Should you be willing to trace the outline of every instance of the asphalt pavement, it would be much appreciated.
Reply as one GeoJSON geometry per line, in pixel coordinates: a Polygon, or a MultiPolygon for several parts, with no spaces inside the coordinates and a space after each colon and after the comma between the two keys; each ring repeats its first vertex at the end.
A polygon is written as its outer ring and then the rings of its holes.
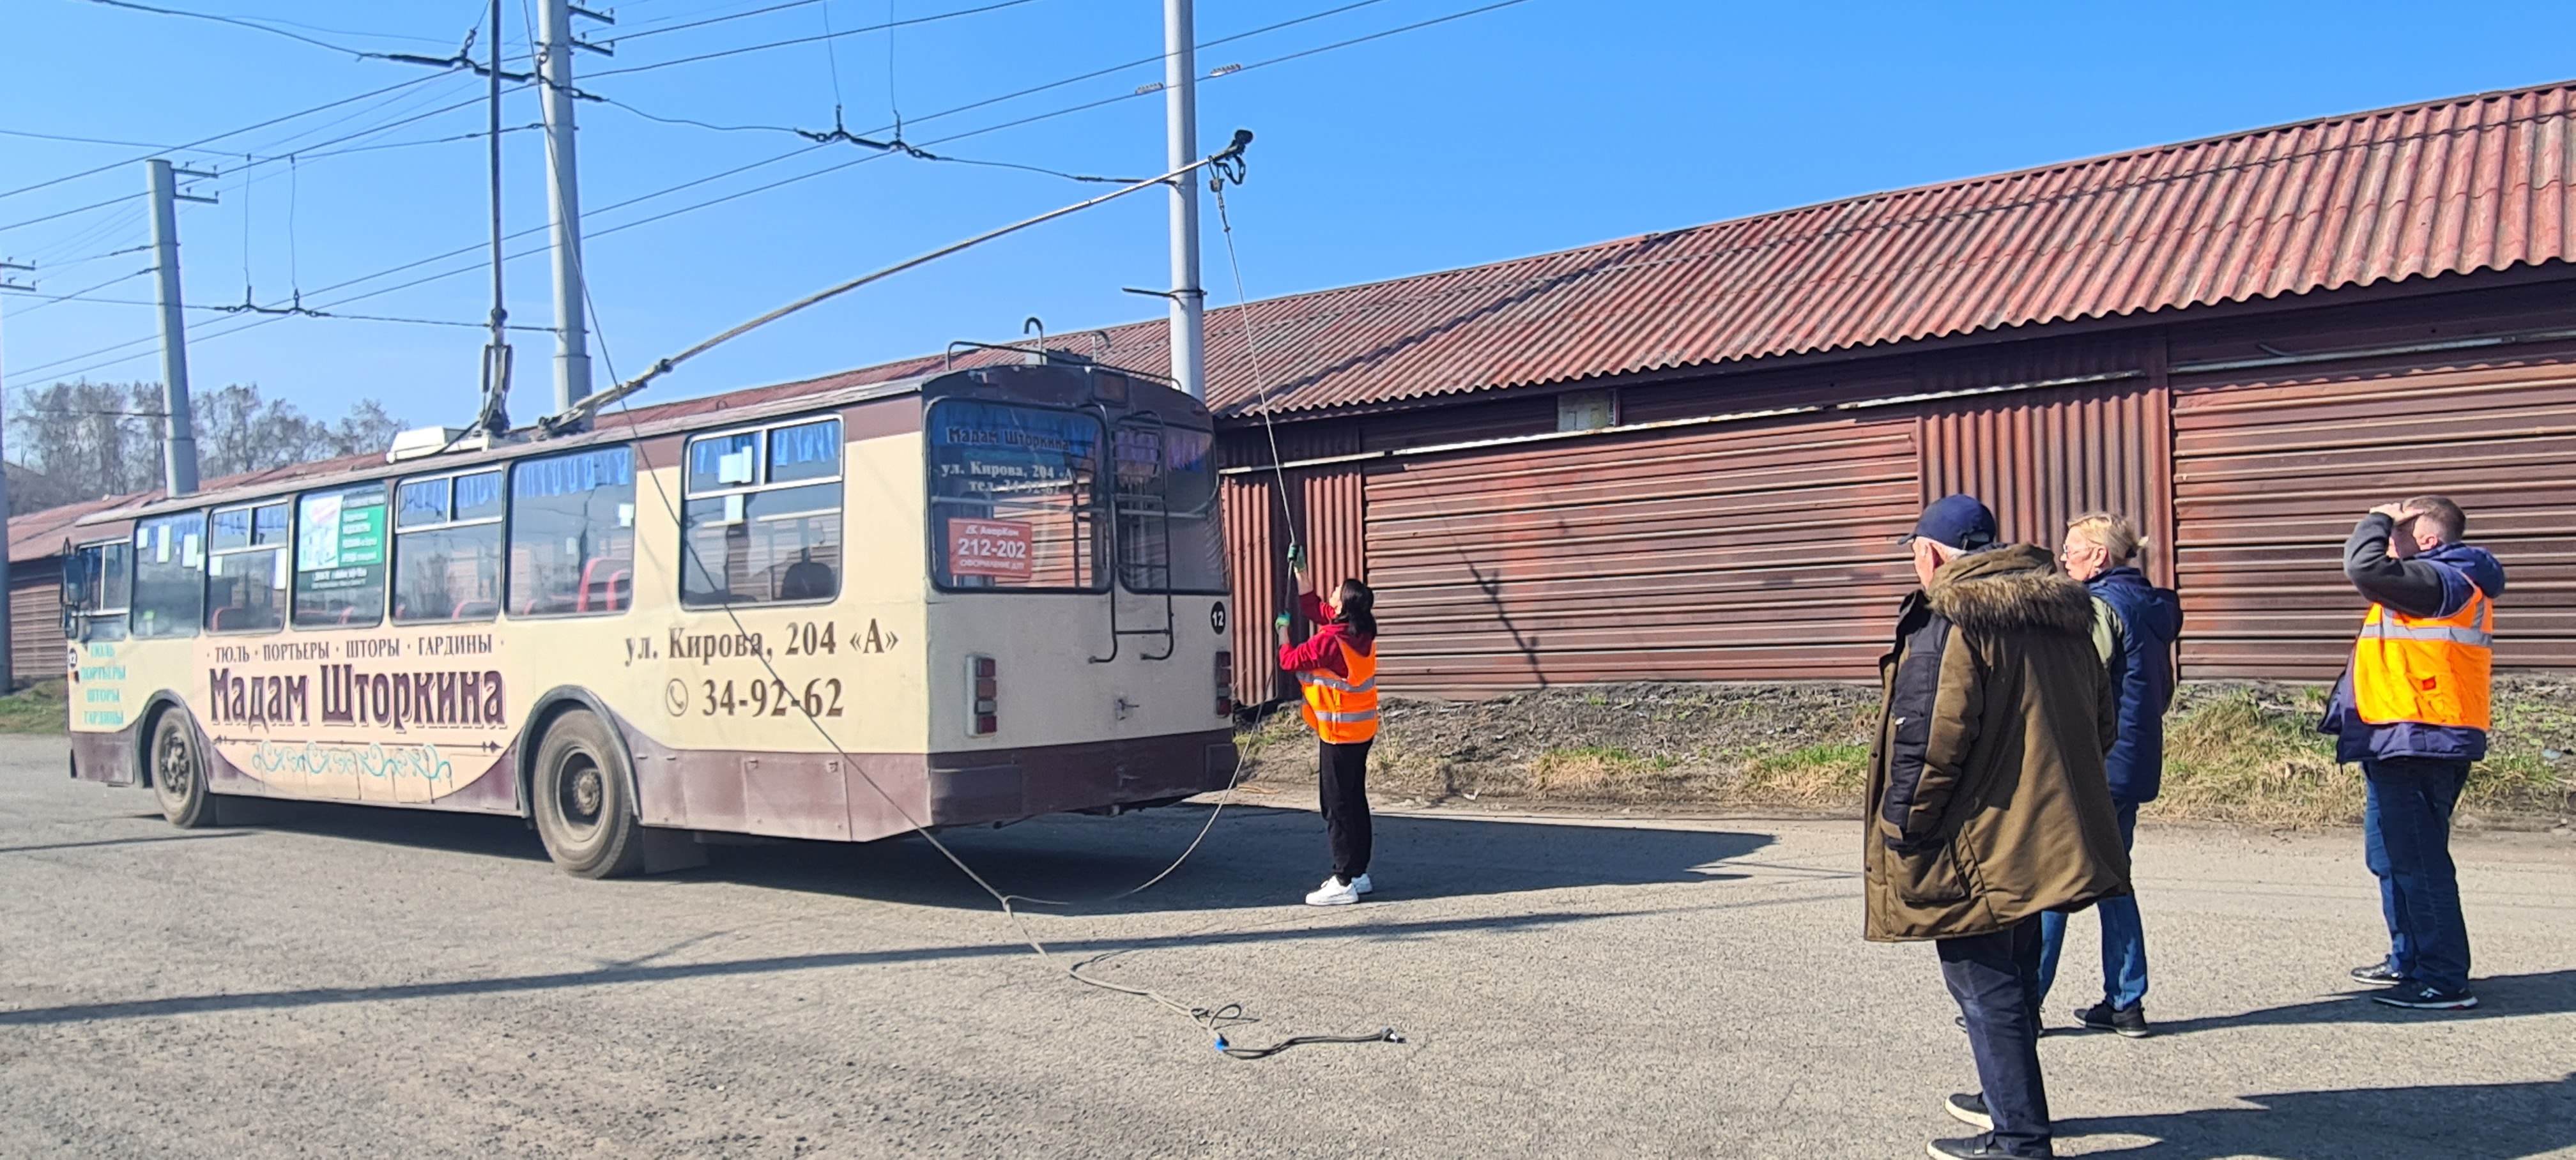
{"type": "MultiPolygon", "coordinates": [[[[519,821],[354,807],[294,806],[257,825],[181,832],[162,823],[148,793],[67,781],[58,740],[0,739],[0,1156],[1920,1156],[1927,1138],[1965,1133],[1938,1106],[1974,1081],[1930,948],[1861,942],[1857,822],[1573,819],[1445,812],[1382,817],[1371,901],[1327,910],[1297,904],[1325,871],[1320,819],[1269,796],[1226,813],[1184,868],[1144,894],[1099,902],[1167,865],[1208,818],[1199,805],[1118,818],[1064,817],[944,836],[1000,889],[1081,903],[1023,908],[1055,957],[1040,960],[986,896],[923,841],[723,847],[705,870],[609,883],[562,876],[519,821]],[[1192,1019],[1147,999],[1078,984],[1062,968],[1087,959],[1086,974],[1208,1008],[1242,1005],[1234,1043],[1397,1028],[1403,1043],[1307,1044],[1258,1061],[1223,1058],[1192,1019]]],[[[2483,1007],[2464,1014],[2407,1013],[2365,1002],[2344,972],[2382,950],[2376,895],[2353,832],[2294,835],[2149,825],[2136,855],[2152,965],[2148,1040],[2076,1031],[2068,1012],[2095,999],[2095,924],[2079,916],[2042,1048],[2065,1155],[2343,1157],[2576,1155],[2576,841],[2548,834],[2464,836],[2458,845],[2483,1007]]]]}

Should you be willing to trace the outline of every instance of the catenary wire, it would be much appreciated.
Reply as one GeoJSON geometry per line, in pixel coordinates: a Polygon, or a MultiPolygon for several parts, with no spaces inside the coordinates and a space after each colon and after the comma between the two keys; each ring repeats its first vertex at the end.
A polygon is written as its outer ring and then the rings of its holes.
{"type": "Polygon", "coordinates": [[[429,74],[375,90],[284,115],[173,147],[155,148],[153,152],[0,192],[0,198],[6,198],[116,169],[163,153],[198,149],[215,142],[339,107],[434,81],[447,74],[429,74]]]}
{"type": "Polygon", "coordinates": [[[1030,4],[1038,0],[998,0],[989,4],[839,31],[825,36],[806,36],[727,49],[652,63],[588,73],[586,79],[595,80],[613,76],[626,75],[772,49],[812,43],[838,37],[847,37],[899,27],[930,23],[1030,4]]]}
{"type": "MultiPolygon", "coordinates": [[[[1330,45],[1271,58],[1225,74],[1229,76],[1253,69],[1314,55],[1321,52],[1366,42],[1527,2],[1527,0],[1501,0],[1501,2],[1487,5],[1390,29],[1360,37],[1352,38],[1330,45]]],[[[586,235],[590,237],[604,236],[610,233],[730,201],[745,196],[846,169],[853,165],[876,159],[887,154],[871,155],[733,194],[684,207],[586,235]]],[[[1085,110],[1148,94],[1131,92],[1047,113],[1034,115],[933,140],[924,144],[942,144],[1085,110]]],[[[49,368],[113,353],[124,348],[143,345],[155,341],[155,337],[144,337],[113,345],[80,355],[67,357],[16,372],[21,375],[45,373],[49,368]]],[[[671,188],[618,204],[622,206],[659,196],[737,172],[782,160],[824,147],[818,144],[777,157],[671,188]]],[[[342,287],[464,254],[481,248],[482,242],[447,253],[426,258],[338,284],[342,287]]],[[[341,300],[343,302],[390,292],[483,268],[478,264],[464,267],[341,300]]],[[[209,339],[222,337],[274,321],[273,317],[258,320],[207,336],[209,339]]],[[[84,373],[135,358],[148,356],[148,352],[121,356],[103,363],[94,364],[75,373],[84,373]]],[[[535,227],[511,236],[519,237],[536,232],[544,227],[535,227]]],[[[513,260],[539,251],[523,251],[510,256],[513,260]]],[[[1355,3],[1333,11],[1362,6],[1355,3]]],[[[324,294],[336,286],[317,291],[324,294]]],[[[604,212],[617,207],[611,206],[597,212],[604,212]]]]}

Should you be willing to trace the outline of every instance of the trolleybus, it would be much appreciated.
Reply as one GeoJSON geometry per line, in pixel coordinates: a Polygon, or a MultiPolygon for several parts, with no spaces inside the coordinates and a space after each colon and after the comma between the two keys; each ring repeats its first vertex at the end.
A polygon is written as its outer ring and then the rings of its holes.
{"type": "Polygon", "coordinates": [[[73,777],[150,788],[173,824],[208,825],[237,797],[289,798],[526,816],[563,870],[595,877],[700,864],[706,836],[724,834],[869,841],[909,830],[1164,805],[1227,784],[1234,770],[1227,589],[1208,411],[1170,386],[1109,367],[1040,354],[1034,360],[778,399],[759,394],[600,420],[592,432],[377,463],[266,486],[237,486],[97,515],[80,527],[66,581],[73,777]]]}

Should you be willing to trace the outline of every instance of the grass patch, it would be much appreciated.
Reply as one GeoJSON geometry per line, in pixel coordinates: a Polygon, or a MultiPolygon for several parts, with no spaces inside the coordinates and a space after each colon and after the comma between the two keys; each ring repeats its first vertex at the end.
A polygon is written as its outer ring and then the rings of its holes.
{"type": "Polygon", "coordinates": [[[68,701],[65,680],[39,681],[26,688],[0,698],[0,733],[43,734],[61,734],[67,732],[68,701]]]}
{"type": "Polygon", "coordinates": [[[2358,771],[2339,768],[2334,761],[2332,739],[2314,730],[2326,697],[2323,688],[2271,689],[2239,687],[2195,699],[2167,721],[2165,766],[2160,797],[2145,809],[2154,816],[2232,821],[2277,826],[2305,826],[2346,823],[2360,817],[2364,791],[2358,771]]]}
{"type": "Polygon", "coordinates": [[[1527,775],[1529,790],[1537,796],[1600,799],[1628,797],[1638,787],[1637,782],[1673,768],[1678,762],[1670,757],[1642,757],[1618,746],[1589,745],[1546,750],[1530,763],[1527,775]]]}
{"type": "Polygon", "coordinates": [[[1791,750],[1761,755],[1747,765],[1738,786],[1738,795],[1750,801],[1813,808],[1856,807],[1866,787],[1869,745],[1856,742],[1815,744],[1791,750]]]}

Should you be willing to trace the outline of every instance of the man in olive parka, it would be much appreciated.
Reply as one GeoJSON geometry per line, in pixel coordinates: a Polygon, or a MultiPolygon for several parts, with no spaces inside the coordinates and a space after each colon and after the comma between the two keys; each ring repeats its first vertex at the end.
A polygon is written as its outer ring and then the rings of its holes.
{"type": "Polygon", "coordinates": [[[2086,588],[2060,574],[2049,551],[2028,545],[1997,545],[1993,513],[1973,497],[1954,494],[1929,506],[1908,541],[1922,585],[1900,609],[1894,649],[1882,659],[1883,709],[1871,759],[1865,848],[1866,938],[1875,941],[1936,940],[1945,981],[1959,1003],[1983,1092],[1951,1097],[1950,1113],[1987,1131],[1976,1138],[1933,1141],[1931,1156],[2051,1156],[2052,1135],[2036,1049],[2040,913],[2073,910],[2129,891],[2129,869],[2107,783],[2104,757],[2117,736],[2116,703],[2092,635],[2095,605],[2086,588]]]}

